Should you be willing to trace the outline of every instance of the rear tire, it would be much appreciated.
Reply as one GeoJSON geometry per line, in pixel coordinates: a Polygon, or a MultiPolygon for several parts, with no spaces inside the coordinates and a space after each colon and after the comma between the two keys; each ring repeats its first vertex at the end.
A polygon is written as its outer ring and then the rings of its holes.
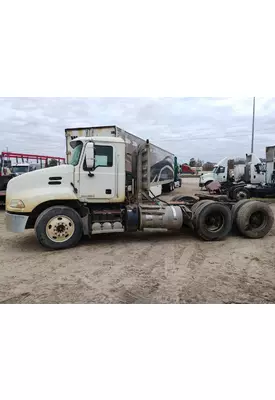
{"type": "Polygon", "coordinates": [[[175,201],[186,202],[190,203],[192,202],[194,203],[198,201],[198,199],[197,198],[193,196],[178,195],[174,196],[171,200],[172,202],[175,201]]]}
{"type": "Polygon", "coordinates": [[[170,201],[179,201],[177,200],[183,196],[181,195],[176,195],[173,197],[172,198],[170,201]]]}
{"type": "Polygon", "coordinates": [[[47,209],[40,214],[36,220],[34,229],[38,240],[41,245],[49,249],[56,250],[64,249],[76,246],[80,240],[83,234],[83,227],[81,218],[75,210],[69,207],[61,206],[54,206],[47,209]]]}
{"type": "Polygon", "coordinates": [[[246,188],[240,187],[242,188],[235,188],[232,193],[232,196],[234,200],[238,201],[248,199],[251,197],[249,192],[246,188]]]}
{"type": "Polygon", "coordinates": [[[266,204],[262,202],[258,201],[252,201],[243,205],[237,214],[236,222],[238,229],[243,236],[253,239],[261,238],[267,235],[271,229],[273,225],[274,221],[274,215],[270,207],[266,204]]]}
{"type": "Polygon", "coordinates": [[[203,200],[200,200],[198,201],[193,205],[191,211],[192,209],[193,214],[195,214],[197,212],[198,208],[207,203],[211,203],[215,201],[212,200],[207,199],[203,200]]]}
{"type": "Polygon", "coordinates": [[[222,204],[215,202],[207,203],[197,208],[195,213],[194,228],[199,237],[206,241],[221,240],[228,235],[232,228],[232,217],[230,209],[226,206],[222,204]]]}
{"type": "Polygon", "coordinates": [[[232,208],[231,213],[232,211],[232,216],[233,224],[236,224],[236,219],[239,211],[243,205],[249,202],[252,202],[252,200],[248,199],[243,199],[245,200],[241,200],[236,203],[232,208]]]}

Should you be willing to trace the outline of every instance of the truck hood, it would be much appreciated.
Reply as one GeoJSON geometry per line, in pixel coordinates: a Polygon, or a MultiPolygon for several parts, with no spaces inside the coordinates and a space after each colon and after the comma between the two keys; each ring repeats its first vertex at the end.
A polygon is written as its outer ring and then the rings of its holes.
{"type": "Polygon", "coordinates": [[[47,179],[47,184],[50,177],[61,177],[62,181],[68,175],[72,176],[75,168],[71,165],[67,165],[65,164],[60,166],[50,167],[33,171],[18,175],[9,181],[7,188],[7,190],[11,190],[15,185],[17,189],[18,188],[24,185],[30,185],[33,187],[42,183],[43,185],[47,179]]]}
{"type": "Polygon", "coordinates": [[[73,190],[72,183],[74,184],[74,167],[71,165],[61,165],[59,166],[51,167],[29,172],[13,178],[8,182],[6,194],[6,209],[9,211],[31,212],[37,205],[49,200],[66,200],[77,199],[76,195],[73,190]],[[10,203],[14,199],[23,201],[25,208],[20,210],[14,209],[9,207],[10,203]],[[61,182],[57,184],[52,184],[52,182],[61,182]]]}
{"type": "Polygon", "coordinates": [[[207,181],[214,180],[214,174],[211,172],[203,174],[200,177],[200,182],[202,183],[206,183],[207,181]]]}

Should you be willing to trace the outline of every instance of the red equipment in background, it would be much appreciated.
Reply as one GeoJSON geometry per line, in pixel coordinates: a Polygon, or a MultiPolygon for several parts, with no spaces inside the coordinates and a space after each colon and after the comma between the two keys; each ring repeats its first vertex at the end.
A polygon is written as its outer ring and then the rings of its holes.
{"type": "Polygon", "coordinates": [[[188,164],[182,164],[181,168],[182,170],[183,175],[185,173],[190,174],[194,174],[194,172],[190,167],[188,164]]]}
{"type": "Polygon", "coordinates": [[[43,168],[47,168],[49,165],[49,160],[53,160],[57,161],[57,165],[59,165],[63,163],[65,163],[65,158],[61,157],[49,156],[33,154],[20,153],[10,152],[2,152],[0,155],[0,176],[5,174],[5,170],[6,168],[10,168],[12,166],[11,159],[15,159],[17,164],[18,163],[27,163],[31,160],[36,160],[37,163],[40,163],[42,169],[43,168]]]}
{"type": "Polygon", "coordinates": [[[23,162],[26,160],[27,163],[30,160],[36,160],[38,164],[38,162],[45,161],[45,166],[48,166],[48,161],[52,159],[57,160],[58,164],[64,163],[65,162],[65,158],[52,156],[39,155],[33,154],[17,153],[11,152],[2,152],[1,154],[1,158],[5,158],[5,157],[9,159],[11,158],[15,158],[17,163],[19,159],[23,162]]]}

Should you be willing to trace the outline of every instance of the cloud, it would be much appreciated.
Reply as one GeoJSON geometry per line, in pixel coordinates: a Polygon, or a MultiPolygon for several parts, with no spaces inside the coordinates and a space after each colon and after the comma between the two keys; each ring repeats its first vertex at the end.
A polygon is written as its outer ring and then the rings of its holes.
{"type": "MultiPolygon", "coordinates": [[[[191,157],[200,158],[204,160],[217,161],[225,156],[236,157],[243,157],[251,148],[252,98],[241,99],[227,98],[0,98],[0,150],[4,150],[8,145],[9,151],[28,152],[57,156],[65,156],[65,141],[64,132],[65,128],[85,126],[110,125],[116,125],[145,139],[149,138],[152,142],[176,154],[181,161],[188,161],[191,157]]],[[[260,156],[264,156],[265,146],[274,145],[275,103],[275,98],[256,98],[255,138],[255,152],[260,156]]]]}

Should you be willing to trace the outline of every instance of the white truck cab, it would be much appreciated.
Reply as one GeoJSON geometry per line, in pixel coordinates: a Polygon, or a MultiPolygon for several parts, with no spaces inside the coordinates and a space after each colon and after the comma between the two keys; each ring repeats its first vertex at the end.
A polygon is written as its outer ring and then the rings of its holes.
{"type": "Polygon", "coordinates": [[[255,154],[247,154],[246,157],[245,164],[236,162],[232,176],[230,173],[228,164],[229,158],[227,157],[221,160],[214,168],[212,172],[203,174],[200,176],[199,185],[200,187],[204,187],[213,181],[217,181],[221,183],[232,181],[238,182],[238,181],[242,180],[247,183],[253,184],[257,184],[264,183],[265,179],[265,169],[259,158],[255,154]]]}
{"type": "Polygon", "coordinates": [[[86,138],[76,139],[71,142],[74,149],[70,164],[66,164],[34,171],[30,174],[23,174],[12,179],[8,184],[6,198],[6,208],[7,212],[31,213],[37,206],[41,206],[44,202],[59,200],[77,200],[84,203],[116,202],[123,202],[125,198],[125,142],[120,138],[97,137],[96,139],[86,138]],[[87,166],[88,159],[84,156],[89,153],[92,147],[95,155],[93,172],[91,172],[87,166]]]}
{"type": "Polygon", "coordinates": [[[8,230],[15,232],[22,232],[28,228],[34,228],[33,223],[41,212],[51,206],[59,204],[79,207],[83,204],[94,203],[120,203],[125,201],[125,142],[120,138],[98,137],[96,138],[80,138],[73,140],[71,144],[74,148],[70,164],[46,168],[18,176],[9,181],[6,194],[6,225],[8,230]]]}
{"type": "Polygon", "coordinates": [[[226,157],[214,166],[214,168],[211,173],[210,171],[209,173],[201,174],[199,181],[199,186],[202,187],[206,186],[213,181],[224,182],[228,181],[228,158],[226,157]]]}
{"type": "Polygon", "coordinates": [[[24,174],[29,172],[34,171],[41,168],[40,164],[28,163],[15,163],[17,164],[13,164],[11,168],[12,168],[12,173],[16,176],[24,174]]]}

